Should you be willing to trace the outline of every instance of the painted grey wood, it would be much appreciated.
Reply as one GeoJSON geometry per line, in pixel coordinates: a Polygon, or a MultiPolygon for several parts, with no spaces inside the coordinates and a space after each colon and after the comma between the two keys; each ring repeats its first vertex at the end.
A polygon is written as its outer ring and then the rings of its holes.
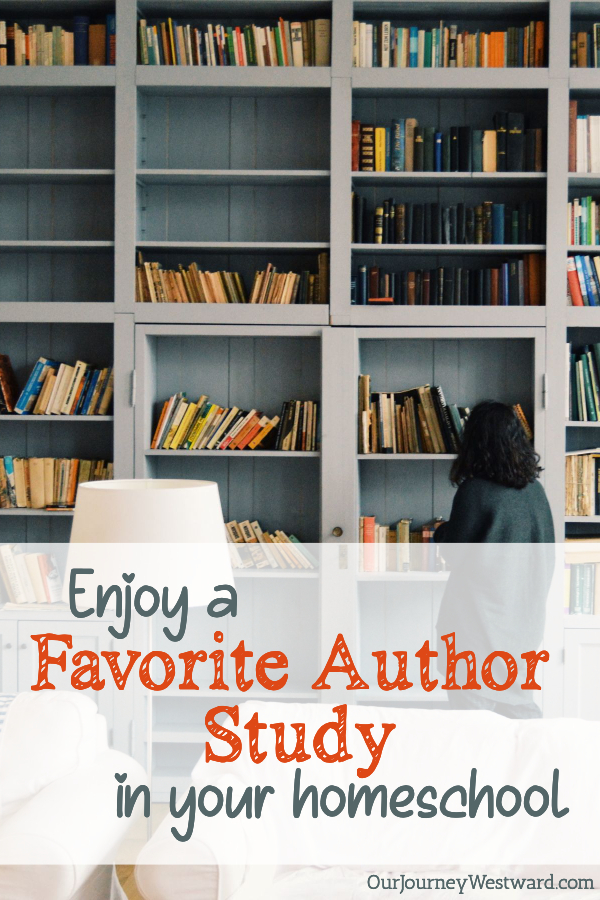
{"type": "Polygon", "coordinates": [[[457,254],[462,256],[479,255],[498,255],[519,254],[537,252],[542,252],[546,249],[544,244],[521,245],[467,244],[352,244],[352,250],[355,254],[400,255],[404,254],[413,255],[433,254],[437,257],[457,254]]]}
{"type": "MultiPolygon", "coordinates": [[[[135,321],[142,323],[167,323],[171,324],[186,323],[194,324],[203,323],[210,324],[253,325],[259,328],[271,325],[285,325],[291,322],[296,325],[329,325],[329,305],[312,304],[306,305],[299,304],[293,306],[278,304],[182,304],[175,305],[144,303],[137,303],[134,310],[135,321]]],[[[247,269],[244,283],[249,284],[250,273],[247,269]]]]}
{"type": "Polygon", "coordinates": [[[325,67],[295,68],[266,67],[262,68],[222,67],[136,66],[136,82],[141,89],[173,93],[195,92],[200,88],[208,90],[217,94],[234,92],[246,94],[258,89],[262,91],[277,94],[282,92],[330,89],[331,70],[325,67]]]}
{"type": "Polygon", "coordinates": [[[103,89],[114,87],[115,81],[115,67],[108,66],[24,67],[7,66],[2,68],[0,83],[0,89],[8,89],[22,92],[49,93],[57,89],[76,90],[94,88],[103,89]]]}
{"type": "MultiPolygon", "coordinates": [[[[21,300],[7,300],[0,303],[0,322],[112,322],[114,315],[114,307],[112,303],[98,302],[90,302],[32,301],[25,303],[21,300]]],[[[65,260],[63,255],[60,260],[65,260]]]]}
{"type": "Polygon", "coordinates": [[[71,169],[67,168],[61,169],[44,168],[40,169],[14,168],[1,168],[0,173],[0,184],[75,184],[112,183],[114,176],[114,169],[71,169]]]}
{"type": "MultiPolygon", "coordinates": [[[[471,326],[475,327],[482,326],[546,326],[546,311],[544,307],[527,307],[433,306],[392,306],[388,308],[361,306],[355,306],[350,309],[349,324],[356,326],[445,326],[452,327],[471,326]]],[[[334,319],[333,324],[347,324],[341,323],[334,319]]]]}
{"type": "Polygon", "coordinates": [[[476,80],[471,68],[435,69],[402,69],[354,68],[352,72],[353,90],[359,93],[397,92],[407,90],[416,95],[420,92],[443,93],[459,92],[472,93],[487,90],[521,91],[542,90],[547,89],[549,81],[548,70],[543,68],[527,69],[525,78],[521,69],[476,69],[476,80]]]}

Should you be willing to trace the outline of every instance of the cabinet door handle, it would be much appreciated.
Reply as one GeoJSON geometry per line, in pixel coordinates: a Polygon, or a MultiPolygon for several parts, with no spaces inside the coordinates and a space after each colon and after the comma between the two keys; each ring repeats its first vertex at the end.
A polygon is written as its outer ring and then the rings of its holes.
{"type": "Polygon", "coordinates": [[[332,535],[336,537],[341,537],[343,534],[343,529],[339,526],[337,526],[332,529],[332,535]]]}
{"type": "Polygon", "coordinates": [[[12,645],[11,643],[7,643],[6,645],[5,643],[5,649],[12,649],[12,645]]]}
{"type": "Polygon", "coordinates": [[[19,648],[19,649],[26,650],[28,645],[26,643],[22,643],[19,648]]]}

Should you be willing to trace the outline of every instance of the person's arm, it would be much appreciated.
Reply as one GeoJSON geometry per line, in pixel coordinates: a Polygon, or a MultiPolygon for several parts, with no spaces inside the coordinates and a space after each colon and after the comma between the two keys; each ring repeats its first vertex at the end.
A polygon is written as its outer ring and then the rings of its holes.
{"type": "Polygon", "coordinates": [[[440,543],[478,543],[481,539],[483,510],[482,510],[480,486],[475,482],[464,482],[458,489],[455,495],[449,520],[438,527],[435,532],[435,542],[440,543]]]}

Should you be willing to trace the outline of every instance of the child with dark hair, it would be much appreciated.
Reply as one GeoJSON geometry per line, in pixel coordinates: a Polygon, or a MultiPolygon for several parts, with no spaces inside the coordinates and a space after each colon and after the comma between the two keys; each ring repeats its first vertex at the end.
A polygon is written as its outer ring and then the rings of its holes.
{"type": "MultiPolygon", "coordinates": [[[[546,600],[554,568],[554,529],[550,507],[539,477],[539,459],[513,409],[502,403],[486,400],[473,409],[465,425],[462,444],[449,476],[457,487],[449,521],[437,527],[435,540],[444,544],[518,544],[522,547],[450,548],[442,552],[452,571],[441,604],[437,627],[440,671],[445,671],[446,647],[440,637],[454,631],[456,635],[456,651],[473,650],[480,664],[493,651],[509,651],[521,665],[521,653],[539,648],[544,632],[546,600]]],[[[542,714],[530,695],[520,689],[521,678],[509,690],[497,693],[487,689],[448,691],[450,706],[463,709],[490,709],[509,717],[536,717],[542,714]]]]}

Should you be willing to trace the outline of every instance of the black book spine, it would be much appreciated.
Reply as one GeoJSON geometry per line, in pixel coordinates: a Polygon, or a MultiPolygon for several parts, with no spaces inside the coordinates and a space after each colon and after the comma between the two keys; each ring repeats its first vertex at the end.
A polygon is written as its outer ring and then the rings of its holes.
{"type": "Polygon", "coordinates": [[[389,213],[390,201],[386,199],[383,204],[383,215],[382,238],[382,243],[386,244],[390,243],[389,236],[389,213]]]}
{"type": "Polygon", "coordinates": [[[424,243],[428,244],[432,244],[432,204],[426,203],[424,206],[424,243]]]}
{"type": "Polygon", "coordinates": [[[442,236],[441,205],[435,202],[432,206],[432,243],[437,244],[442,243],[442,236]]]}
{"type": "Polygon", "coordinates": [[[497,145],[497,163],[496,167],[498,172],[507,171],[507,125],[508,113],[501,111],[494,114],[494,126],[497,133],[496,137],[497,145]]]}
{"type": "Polygon", "coordinates": [[[466,211],[464,203],[459,203],[457,207],[457,243],[462,244],[466,243],[466,211]]]}
{"type": "Polygon", "coordinates": [[[457,244],[457,207],[453,205],[449,210],[450,232],[450,237],[449,244],[457,244]]]}
{"type": "Polygon", "coordinates": [[[524,170],[525,154],[524,116],[519,113],[508,113],[507,146],[506,156],[507,162],[507,170],[515,172],[524,170]]]}
{"type": "Polygon", "coordinates": [[[472,143],[473,139],[471,126],[461,126],[458,130],[458,145],[459,167],[459,171],[468,172],[472,171],[472,143]]]}
{"type": "Polygon", "coordinates": [[[415,128],[414,135],[414,152],[413,165],[414,171],[424,171],[424,136],[422,128],[415,128]]]}
{"type": "Polygon", "coordinates": [[[459,128],[453,125],[450,130],[450,171],[455,172],[459,171],[459,141],[458,136],[459,128]]]}
{"type": "Polygon", "coordinates": [[[518,262],[515,258],[509,261],[509,281],[508,285],[509,305],[519,305],[519,285],[518,262]]]}

